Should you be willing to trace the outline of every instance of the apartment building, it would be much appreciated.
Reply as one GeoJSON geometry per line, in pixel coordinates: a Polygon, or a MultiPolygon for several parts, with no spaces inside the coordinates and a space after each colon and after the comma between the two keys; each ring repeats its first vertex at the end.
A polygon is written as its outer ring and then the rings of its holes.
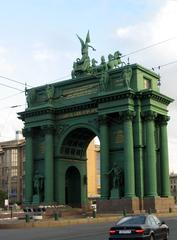
{"type": "Polygon", "coordinates": [[[170,183],[171,195],[174,196],[175,201],[177,204],[177,174],[175,173],[171,173],[170,176],[170,183]]]}
{"type": "Polygon", "coordinates": [[[10,204],[17,203],[21,203],[23,199],[23,189],[24,183],[23,178],[24,180],[24,165],[25,157],[24,152],[25,140],[23,139],[17,139],[15,140],[0,142],[0,189],[6,192],[7,192],[8,198],[10,204]]]}

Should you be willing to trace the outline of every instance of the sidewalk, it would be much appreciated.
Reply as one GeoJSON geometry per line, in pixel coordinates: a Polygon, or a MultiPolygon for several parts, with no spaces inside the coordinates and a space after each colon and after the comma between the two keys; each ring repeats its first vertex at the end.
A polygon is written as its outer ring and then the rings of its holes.
{"type": "MultiPolygon", "coordinates": [[[[91,217],[83,218],[59,218],[58,220],[52,219],[35,220],[31,220],[28,222],[27,222],[24,220],[18,220],[17,218],[7,219],[0,220],[0,229],[13,229],[26,228],[45,227],[59,227],[68,225],[83,224],[91,224],[98,223],[111,222],[115,222],[119,220],[123,215],[117,214],[98,214],[95,218],[91,217]]],[[[177,217],[177,214],[175,213],[171,213],[167,214],[154,214],[160,218],[173,217],[177,217]]]]}

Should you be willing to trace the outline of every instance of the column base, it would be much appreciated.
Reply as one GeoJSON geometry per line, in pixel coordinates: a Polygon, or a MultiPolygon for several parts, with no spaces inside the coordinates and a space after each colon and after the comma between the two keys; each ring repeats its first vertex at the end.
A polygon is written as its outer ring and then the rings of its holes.
{"type": "Polygon", "coordinates": [[[145,211],[149,211],[150,208],[152,210],[150,211],[157,213],[161,213],[161,212],[163,213],[173,211],[175,208],[175,204],[174,197],[161,197],[157,196],[159,197],[145,197],[143,201],[144,203],[144,207],[145,211]]]}
{"type": "Polygon", "coordinates": [[[97,209],[98,213],[122,213],[125,209],[127,213],[134,213],[149,212],[149,211],[157,213],[164,213],[176,211],[174,198],[172,197],[165,197],[167,198],[161,197],[149,197],[141,198],[136,197],[132,198],[112,199],[107,200],[101,199],[97,200],[97,209]]]}
{"type": "Polygon", "coordinates": [[[133,213],[138,213],[140,208],[139,207],[139,199],[137,198],[124,198],[120,199],[113,199],[105,200],[101,199],[97,200],[97,212],[100,213],[121,213],[125,210],[126,212],[133,213]]]}

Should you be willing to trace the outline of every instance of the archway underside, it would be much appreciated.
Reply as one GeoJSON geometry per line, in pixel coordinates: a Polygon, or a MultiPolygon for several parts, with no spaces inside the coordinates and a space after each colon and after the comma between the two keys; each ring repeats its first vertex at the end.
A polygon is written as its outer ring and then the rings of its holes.
{"type": "Polygon", "coordinates": [[[61,148],[61,153],[62,157],[67,158],[82,159],[86,159],[86,150],[91,140],[95,137],[95,133],[85,128],[78,128],[69,133],[68,135],[64,141],[61,148]]]}

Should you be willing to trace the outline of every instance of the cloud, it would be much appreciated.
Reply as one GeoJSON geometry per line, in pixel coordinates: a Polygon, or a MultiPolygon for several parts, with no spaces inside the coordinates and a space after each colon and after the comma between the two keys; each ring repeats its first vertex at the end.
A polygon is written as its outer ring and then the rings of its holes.
{"type": "MultiPolygon", "coordinates": [[[[158,12],[154,17],[145,22],[141,22],[134,25],[130,25],[125,27],[120,27],[115,30],[115,36],[120,40],[128,41],[130,46],[136,47],[140,48],[140,46],[144,47],[146,44],[146,46],[158,42],[177,36],[177,28],[174,28],[174,25],[177,21],[177,0],[176,2],[172,1],[168,1],[158,12]],[[134,43],[133,45],[130,43],[134,43]]],[[[177,52],[177,48],[174,46],[176,46],[175,41],[171,41],[164,45],[165,47],[168,51],[164,51],[160,53],[167,56],[169,56],[170,54],[175,55],[177,52]]],[[[158,50],[158,47],[152,49],[154,52],[158,50]]],[[[160,47],[163,45],[159,45],[160,47]]]]}
{"type": "MultiPolygon", "coordinates": [[[[131,58],[136,60],[136,62],[140,62],[145,66],[157,66],[170,63],[177,60],[177,28],[175,28],[175,24],[177,21],[177,1],[168,1],[159,9],[158,13],[149,19],[149,21],[137,23],[137,24],[124,27],[117,28],[115,31],[115,35],[119,41],[123,41],[127,44],[131,51],[142,48],[149,45],[160,42],[167,39],[172,39],[147,50],[143,51],[131,56],[131,58]],[[132,46],[135,49],[131,49],[132,46]]],[[[176,156],[177,136],[177,103],[173,102],[169,107],[169,115],[171,118],[168,127],[169,156],[170,164],[170,171],[174,171],[177,172],[176,156]]],[[[164,94],[177,100],[177,63],[161,67],[158,73],[160,74],[161,78],[161,86],[160,91],[164,94]]]]}
{"type": "Polygon", "coordinates": [[[13,63],[14,64],[10,63],[11,58],[10,54],[10,50],[2,46],[0,46],[0,71],[1,75],[5,74],[5,75],[9,74],[8,75],[12,74],[15,70],[16,69],[16,65],[13,63]]]}
{"type": "Polygon", "coordinates": [[[55,60],[56,56],[55,55],[51,50],[47,49],[43,49],[45,48],[41,49],[37,49],[33,51],[33,59],[36,61],[42,62],[51,61],[55,60]]]}

